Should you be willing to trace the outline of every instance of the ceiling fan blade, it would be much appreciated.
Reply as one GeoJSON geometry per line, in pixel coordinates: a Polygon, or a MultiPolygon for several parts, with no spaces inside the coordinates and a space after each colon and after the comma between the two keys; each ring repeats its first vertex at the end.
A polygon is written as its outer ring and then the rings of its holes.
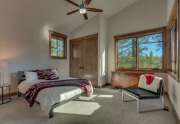
{"type": "Polygon", "coordinates": [[[88,5],[93,1],[91,0],[85,0],[84,4],[85,3],[87,5],[88,5]]]}
{"type": "Polygon", "coordinates": [[[87,8],[86,7],[87,11],[96,12],[103,12],[103,10],[102,9],[92,8],[87,8]]]}
{"type": "Polygon", "coordinates": [[[87,20],[88,20],[88,16],[87,13],[85,14],[83,14],[84,19],[87,20]]]}
{"type": "Polygon", "coordinates": [[[78,7],[80,6],[76,3],[70,0],[64,0],[66,1],[78,7]]]}
{"type": "Polygon", "coordinates": [[[70,12],[67,13],[67,15],[70,15],[79,11],[79,9],[75,9],[77,10],[74,10],[70,12]]]}

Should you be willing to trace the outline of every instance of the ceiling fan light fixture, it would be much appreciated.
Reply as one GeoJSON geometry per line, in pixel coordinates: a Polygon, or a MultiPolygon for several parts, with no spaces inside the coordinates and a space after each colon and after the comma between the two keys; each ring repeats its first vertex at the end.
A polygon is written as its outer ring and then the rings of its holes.
{"type": "Polygon", "coordinates": [[[86,8],[80,8],[79,12],[81,13],[79,14],[86,14],[87,12],[86,8]]]}
{"type": "Polygon", "coordinates": [[[102,9],[94,8],[89,7],[89,4],[93,1],[91,0],[82,0],[82,2],[83,3],[79,4],[73,1],[76,1],[74,0],[64,0],[71,4],[77,7],[78,7],[78,8],[71,11],[66,14],[69,15],[76,13],[77,12],[78,12],[82,15],[85,20],[88,20],[88,13],[91,12],[98,12],[99,13],[104,11],[102,9]]]}

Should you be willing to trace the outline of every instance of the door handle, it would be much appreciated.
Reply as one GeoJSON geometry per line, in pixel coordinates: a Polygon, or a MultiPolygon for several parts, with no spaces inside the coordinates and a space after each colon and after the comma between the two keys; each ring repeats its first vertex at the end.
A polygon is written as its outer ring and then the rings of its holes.
{"type": "Polygon", "coordinates": [[[84,67],[82,66],[78,67],[81,69],[84,69],[84,67]]]}

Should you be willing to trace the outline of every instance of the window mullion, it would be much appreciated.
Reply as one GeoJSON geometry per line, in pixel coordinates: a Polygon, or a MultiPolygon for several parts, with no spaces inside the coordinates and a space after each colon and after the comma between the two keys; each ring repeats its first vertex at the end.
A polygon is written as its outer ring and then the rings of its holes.
{"type": "Polygon", "coordinates": [[[138,37],[134,38],[136,39],[135,43],[136,41],[136,70],[139,70],[139,50],[138,37]]]}

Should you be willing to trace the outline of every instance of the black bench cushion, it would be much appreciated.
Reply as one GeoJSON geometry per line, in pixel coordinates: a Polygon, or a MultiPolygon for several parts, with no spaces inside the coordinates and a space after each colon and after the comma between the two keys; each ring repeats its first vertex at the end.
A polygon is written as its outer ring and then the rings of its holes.
{"type": "Polygon", "coordinates": [[[127,91],[131,93],[140,99],[151,99],[160,98],[160,95],[146,90],[141,88],[128,88],[123,90],[127,91]]]}

